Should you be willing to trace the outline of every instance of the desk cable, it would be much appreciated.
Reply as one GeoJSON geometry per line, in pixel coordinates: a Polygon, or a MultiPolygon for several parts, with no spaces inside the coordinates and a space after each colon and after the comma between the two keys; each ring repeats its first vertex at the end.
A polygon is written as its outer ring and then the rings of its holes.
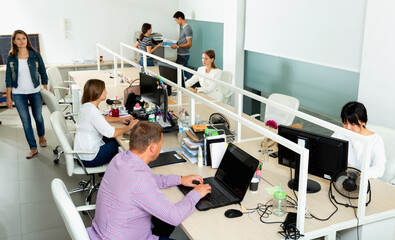
{"type": "MultiPolygon", "coordinates": [[[[256,212],[259,216],[260,223],[269,224],[281,224],[282,231],[277,232],[286,239],[298,239],[303,236],[296,227],[296,225],[294,224],[286,224],[285,225],[283,221],[274,221],[270,222],[263,219],[268,218],[269,218],[272,213],[272,209],[273,205],[269,203],[273,200],[272,199],[263,204],[261,203],[257,203],[257,207],[253,208],[246,208],[243,206],[240,207],[246,211],[242,213],[245,214],[249,213],[248,214],[249,218],[254,221],[257,222],[256,220],[251,217],[252,213],[256,212]]],[[[296,208],[296,202],[293,198],[288,195],[287,196],[287,207],[294,208],[296,208]]]]}
{"type": "MultiPolygon", "coordinates": [[[[328,191],[328,197],[333,206],[336,208],[329,216],[330,217],[325,218],[321,218],[317,217],[307,210],[306,209],[306,214],[312,218],[313,218],[320,221],[326,221],[330,219],[338,210],[338,208],[336,204],[333,201],[330,195],[330,191],[328,191]]],[[[296,203],[296,207],[297,205],[298,198],[296,193],[294,189],[293,191],[294,195],[296,199],[296,201],[294,200],[296,203]]],[[[290,176],[292,180],[292,170],[290,167],[290,176]]]]}
{"type": "Polygon", "coordinates": [[[283,230],[284,231],[278,231],[279,234],[285,238],[285,240],[292,239],[296,240],[305,235],[301,234],[299,230],[297,229],[296,224],[292,223],[291,224],[287,224],[283,223],[281,226],[283,230]]]}
{"type": "MultiPolygon", "coordinates": [[[[357,234],[357,240],[359,240],[359,219],[356,212],[356,208],[352,208],[354,212],[354,214],[357,220],[357,224],[356,228],[357,234]]],[[[350,205],[352,205],[351,201],[352,200],[348,199],[350,203],[350,205]]]]}

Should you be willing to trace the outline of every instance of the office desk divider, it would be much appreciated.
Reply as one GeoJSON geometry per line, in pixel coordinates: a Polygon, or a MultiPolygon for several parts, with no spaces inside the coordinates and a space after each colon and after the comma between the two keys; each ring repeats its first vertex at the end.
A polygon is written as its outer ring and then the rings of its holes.
{"type": "MultiPolygon", "coordinates": [[[[307,114],[293,109],[237,87],[231,84],[228,84],[216,79],[205,76],[193,70],[170,61],[138,49],[124,43],[120,43],[120,55],[99,44],[96,45],[97,49],[97,56],[98,70],[100,70],[100,49],[113,55],[114,63],[114,72],[117,72],[117,59],[121,60],[122,69],[125,61],[135,67],[140,67],[140,65],[124,57],[124,48],[143,55],[143,66],[146,72],[154,74],[147,67],[147,56],[170,65],[176,67],[178,72],[178,80],[177,85],[165,78],[162,78],[165,84],[169,85],[177,90],[177,104],[182,106],[182,94],[186,94],[190,99],[190,103],[189,101],[191,125],[195,125],[195,102],[196,100],[210,107],[232,119],[236,122],[236,137],[235,142],[254,141],[263,137],[245,139],[241,139],[241,126],[243,125],[262,135],[267,137],[299,154],[301,159],[300,164],[298,197],[297,222],[297,227],[302,234],[304,232],[306,201],[306,192],[309,150],[281,137],[260,125],[253,120],[242,117],[243,109],[242,101],[245,96],[287,112],[320,126],[345,135],[358,140],[362,142],[364,147],[362,169],[362,176],[358,202],[358,216],[360,225],[370,221],[375,217],[365,217],[366,207],[363,200],[366,199],[368,178],[367,179],[366,170],[369,166],[368,156],[371,155],[370,150],[367,146],[368,142],[368,138],[307,114]],[[236,105],[234,110],[230,110],[222,105],[202,97],[182,87],[181,82],[182,71],[186,71],[214,82],[233,91],[235,95],[236,105]]],[[[117,74],[114,74],[114,85],[118,84],[117,74]]],[[[356,221],[351,225],[356,226],[356,221]]]]}

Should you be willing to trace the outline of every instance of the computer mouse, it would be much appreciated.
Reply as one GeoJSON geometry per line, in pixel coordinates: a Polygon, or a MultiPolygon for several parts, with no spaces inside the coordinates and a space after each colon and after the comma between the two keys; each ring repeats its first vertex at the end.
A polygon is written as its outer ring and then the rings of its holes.
{"type": "Polygon", "coordinates": [[[126,120],[125,126],[126,125],[127,127],[130,123],[130,120],[126,120]]]}
{"type": "Polygon", "coordinates": [[[228,218],[234,218],[242,216],[243,214],[242,212],[236,209],[229,209],[225,211],[224,215],[228,218]]]}

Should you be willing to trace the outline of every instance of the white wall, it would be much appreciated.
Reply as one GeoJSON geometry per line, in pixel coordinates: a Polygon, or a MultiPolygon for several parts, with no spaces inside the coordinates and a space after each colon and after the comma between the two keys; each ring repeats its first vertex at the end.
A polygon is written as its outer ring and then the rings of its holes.
{"type": "Polygon", "coordinates": [[[189,19],[197,20],[201,21],[220,22],[222,23],[224,18],[224,9],[223,5],[225,1],[223,0],[198,0],[200,1],[192,0],[179,0],[178,5],[178,10],[183,12],[188,20],[189,19]]]}
{"type": "Polygon", "coordinates": [[[355,72],[360,72],[361,56],[366,0],[300,0],[296,1],[292,0],[247,0],[246,11],[246,20],[245,49],[251,51],[327,66],[355,72]]]}
{"type": "Polygon", "coordinates": [[[224,53],[223,60],[224,70],[232,72],[234,80],[235,86],[242,88],[244,87],[244,39],[245,21],[244,23],[245,15],[245,0],[228,0],[224,6],[225,11],[224,16],[224,53]]]}
{"type": "Polygon", "coordinates": [[[395,1],[391,0],[368,0],[367,6],[364,39],[360,79],[358,100],[366,105],[370,122],[392,128],[394,128],[395,110],[395,76],[394,72],[395,66],[395,1]]]}
{"type": "MultiPolygon", "coordinates": [[[[16,29],[21,29],[28,33],[40,33],[42,54],[45,62],[52,64],[70,64],[73,60],[96,59],[96,43],[98,42],[119,53],[119,42],[134,43],[133,38],[135,31],[140,31],[142,23],[147,22],[152,24],[154,32],[161,32],[165,38],[176,39],[178,35],[178,28],[172,16],[177,10],[178,0],[152,0],[148,1],[130,0],[75,0],[61,1],[39,0],[34,1],[26,0],[2,1],[1,6],[3,11],[0,15],[0,34],[11,34],[16,29]],[[65,39],[62,24],[64,18],[68,19],[69,27],[68,39],[65,39]]],[[[104,55],[104,60],[113,60],[104,55]]]]}

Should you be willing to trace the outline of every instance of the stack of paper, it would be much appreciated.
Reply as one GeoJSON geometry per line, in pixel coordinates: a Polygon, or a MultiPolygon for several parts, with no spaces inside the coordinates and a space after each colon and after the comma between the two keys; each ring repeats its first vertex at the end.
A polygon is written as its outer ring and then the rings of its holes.
{"type": "Polygon", "coordinates": [[[190,156],[195,157],[198,155],[198,150],[193,150],[188,148],[187,146],[183,145],[182,146],[183,150],[189,154],[190,156]]]}
{"type": "Polygon", "coordinates": [[[182,138],[182,142],[190,149],[193,150],[197,150],[199,146],[203,148],[203,143],[201,142],[197,142],[197,143],[192,141],[190,138],[186,137],[187,138],[182,138]]]}
{"type": "Polygon", "coordinates": [[[163,38],[162,47],[170,47],[178,42],[176,40],[164,39],[163,38]]]}
{"type": "Polygon", "coordinates": [[[193,164],[197,162],[198,158],[197,156],[195,157],[193,157],[190,155],[184,150],[181,152],[181,155],[184,159],[189,160],[192,164],[193,162],[193,164]]]}

